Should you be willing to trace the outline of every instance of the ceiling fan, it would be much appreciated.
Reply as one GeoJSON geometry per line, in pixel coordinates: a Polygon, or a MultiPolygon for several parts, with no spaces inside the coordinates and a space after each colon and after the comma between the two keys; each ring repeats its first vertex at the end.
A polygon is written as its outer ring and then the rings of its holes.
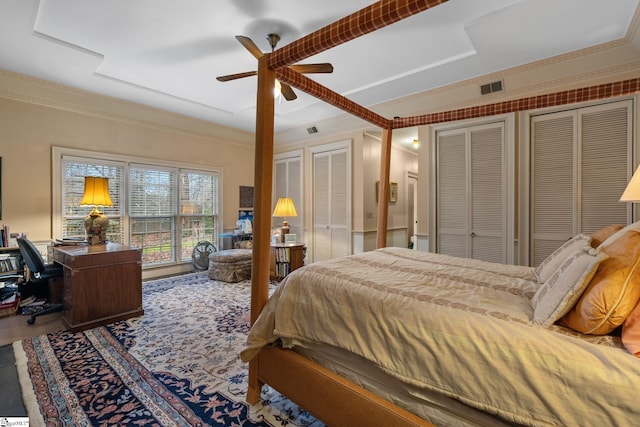
{"type": "MultiPolygon", "coordinates": [[[[304,64],[290,65],[289,68],[300,73],[333,73],[333,66],[329,63],[321,63],[317,64],[304,64]]],[[[260,49],[249,37],[237,35],[236,38],[257,60],[264,55],[260,49]]],[[[217,77],[218,81],[224,82],[257,75],[257,71],[245,72],[217,77]]],[[[287,84],[276,81],[276,85],[280,85],[282,94],[286,100],[290,101],[296,99],[297,97],[292,88],[287,84]]],[[[280,39],[279,34],[271,33],[265,37],[269,42],[273,52],[280,39]]]]}

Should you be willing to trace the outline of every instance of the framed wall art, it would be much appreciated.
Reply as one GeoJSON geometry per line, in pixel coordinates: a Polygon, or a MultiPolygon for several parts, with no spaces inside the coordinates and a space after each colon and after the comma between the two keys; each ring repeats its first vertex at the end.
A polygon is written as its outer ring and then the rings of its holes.
{"type": "MultiPolygon", "coordinates": [[[[398,192],[398,183],[396,182],[390,182],[389,197],[389,202],[391,203],[395,203],[397,202],[398,192]]],[[[375,186],[375,195],[376,203],[380,202],[379,201],[379,181],[376,181],[375,186]]]]}
{"type": "Polygon", "coordinates": [[[239,209],[253,209],[254,193],[254,187],[250,186],[239,186],[239,209]]]}

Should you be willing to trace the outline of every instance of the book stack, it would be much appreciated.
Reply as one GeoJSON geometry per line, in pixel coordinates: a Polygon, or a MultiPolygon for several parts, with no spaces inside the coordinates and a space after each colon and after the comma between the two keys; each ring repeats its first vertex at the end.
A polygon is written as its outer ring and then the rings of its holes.
{"type": "Polygon", "coordinates": [[[14,255],[10,253],[0,253],[0,272],[4,273],[17,272],[21,269],[21,257],[14,255]]]}
{"type": "Polygon", "coordinates": [[[67,237],[66,238],[60,239],[56,239],[55,243],[53,243],[57,246],[63,245],[64,246],[69,246],[84,245],[88,244],[85,238],[67,237]]]}
{"type": "Polygon", "coordinates": [[[16,314],[19,308],[20,300],[20,294],[14,289],[8,287],[0,288],[0,318],[16,314]]]}
{"type": "Polygon", "coordinates": [[[17,238],[25,235],[23,233],[10,233],[8,224],[3,224],[0,230],[0,247],[17,247],[17,238]]]}
{"type": "Polygon", "coordinates": [[[33,295],[24,299],[19,303],[20,313],[24,315],[30,315],[39,312],[45,308],[46,299],[42,298],[37,298],[33,295]]]}

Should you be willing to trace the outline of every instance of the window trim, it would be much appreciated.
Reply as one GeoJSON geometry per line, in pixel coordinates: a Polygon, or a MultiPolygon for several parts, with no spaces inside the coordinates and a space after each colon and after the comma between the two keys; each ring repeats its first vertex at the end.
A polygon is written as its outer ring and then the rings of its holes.
{"type": "MultiPolygon", "coordinates": [[[[63,157],[71,157],[80,160],[122,163],[127,165],[124,177],[124,183],[126,202],[128,207],[129,198],[128,189],[129,184],[128,169],[130,165],[146,165],[154,167],[210,173],[217,175],[218,210],[217,221],[217,230],[223,230],[224,219],[223,215],[224,209],[222,205],[223,198],[223,168],[193,163],[184,163],[136,156],[122,155],[86,150],[52,146],[52,238],[59,238],[62,230],[62,161],[63,157]]],[[[130,245],[129,232],[129,210],[122,212],[123,227],[126,231],[123,237],[123,244],[130,245]]],[[[158,268],[174,265],[185,264],[178,256],[175,262],[152,265],[144,268],[158,268]]]]}

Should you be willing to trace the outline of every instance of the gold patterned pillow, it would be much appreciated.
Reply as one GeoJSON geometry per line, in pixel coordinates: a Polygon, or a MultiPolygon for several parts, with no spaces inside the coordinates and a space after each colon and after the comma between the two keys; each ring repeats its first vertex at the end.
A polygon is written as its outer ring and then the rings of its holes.
{"type": "Polygon", "coordinates": [[[584,334],[604,335],[609,333],[623,323],[640,298],[640,233],[635,231],[629,231],[601,250],[609,256],[599,265],[598,270],[587,288],[574,307],[563,317],[559,323],[584,334]]]}
{"type": "Polygon", "coordinates": [[[591,234],[591,245],[593,248],[597,248],[605,241],[610,237],[620,230],[621,230],[625,227],[620,224],[613,224],[596,231],[591,234]]]}

